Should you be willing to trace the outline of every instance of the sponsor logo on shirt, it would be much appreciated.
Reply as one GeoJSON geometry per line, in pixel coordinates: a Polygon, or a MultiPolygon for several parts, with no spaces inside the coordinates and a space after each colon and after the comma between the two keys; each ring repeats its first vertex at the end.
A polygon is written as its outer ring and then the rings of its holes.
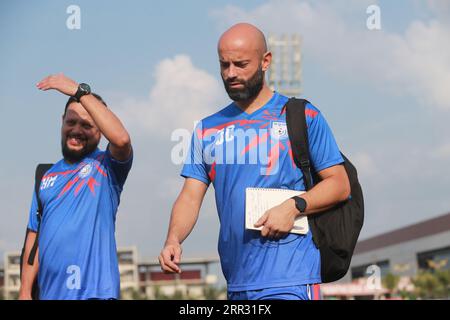
{"type": "Polygon", "coordinates": [[[40,190],[42,190],[46,189],[50,187],[53,187],[56,180],[58,176],[50,176],[43,179],[40,188],[40,190]]]}

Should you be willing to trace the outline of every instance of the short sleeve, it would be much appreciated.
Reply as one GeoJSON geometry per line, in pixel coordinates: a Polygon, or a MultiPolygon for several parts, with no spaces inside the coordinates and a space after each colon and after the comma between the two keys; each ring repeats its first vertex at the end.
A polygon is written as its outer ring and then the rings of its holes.
{"type": "Polygon", "coordinates": [[[119,161],[113,158],[109,149],[109,144],[105,152],[105,156],[109,170],[113,176],[113,184],[118,186],[121,190],[127,178],[128,174],[131,169],[133,160],[133,156],[134,152],[132,148],[130,156],[127,160],[123,161],[119,161]]]}
{"type": "Polygon", "coordinates": [[[27,228],[35,232],[37,232],[38,226],[37,209],[37,205],[36,194],[34,190],[33,193],[31,205],[29,213],[29,218],[27,228]]]}
{"type": "Polygon", "coordinates": [[[203,144],[202,121],[196,127],[192,136],[190,145],[189,150],[186,157],[184,165],[181,172],[181,176],[185,178],[193,178],[198,180],[208,185],[209,185],[211,181],[209,176],[207,172],[207,167],[203,155],[203,144]]]}
{"type": "Polygon", "coordinates": [[[343,158],[330,128],[321,112],[311,104],[307,104],[305,110],[308,127],[308,136],[311,160],[316,173],[332,166],[340,164],[344,162],[343,158]]]}

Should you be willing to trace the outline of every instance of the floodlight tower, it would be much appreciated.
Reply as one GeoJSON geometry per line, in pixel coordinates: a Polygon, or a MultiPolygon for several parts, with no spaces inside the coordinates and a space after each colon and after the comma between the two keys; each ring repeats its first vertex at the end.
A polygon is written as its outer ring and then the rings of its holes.
{"type": "Polygon", "coordinates": [[[299,96],[301,93],[301,36],[297,34],[290,35],[284,34],[282,35],[269,35],[268,40],[268,45],[269,49],[272,53],[273,57],[271,65],[267,72],[268,74],[268,84],[271,89],[276,90],[280,93],[287,96],[299,96]]]}

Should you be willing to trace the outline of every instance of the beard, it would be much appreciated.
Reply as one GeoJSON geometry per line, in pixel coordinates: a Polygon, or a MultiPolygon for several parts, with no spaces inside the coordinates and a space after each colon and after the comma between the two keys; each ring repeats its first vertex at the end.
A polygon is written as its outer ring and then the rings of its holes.
{"type": "Polygon", "coordinates": [[[228,81],[222,78],[226,91],[230,98],[234,101],[247,101],[251,99],[256,97],[263,88],[264,80],[264,73],[262,70],[262,66],[260,66],[252,77],[245,81],[246,80],[233,79],[233,81],[228,80],[228,81]],[[230,88],[230,82],[239,83],[243,84],[244,87],[241,89],[230,88]]]}
{"type": "Polygon", "coordinates": [[[85,145],[79,150],[73,150],[68,147],[67,140],[75,136],[73,136],[68,135],[64,140],[63,138],[61,143],[62,149],[62,153],[65,160],[71,163],[75,163],[80,161],[88,155],[94,151],[95,151],[98,145],[98,142],[90,142],[86,139],[82,137],[76,136],[80,139],[86,141],[85,145]]]}

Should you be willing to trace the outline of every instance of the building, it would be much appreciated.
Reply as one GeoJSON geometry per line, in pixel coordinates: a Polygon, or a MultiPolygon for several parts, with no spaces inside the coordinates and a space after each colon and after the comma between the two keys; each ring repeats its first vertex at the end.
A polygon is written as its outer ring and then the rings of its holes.
{"type": "Polygon", "coordinates": [[[4,288],[3,290],[5,299],[17,299],[19,293],[20,285],[20,257],[21,253],[19,250],[14,252],[6,252],[4,255],[4,288]]]}
{"type": "Polygon", "coordinates": [[[0,267],[0,300],[4,299],[4,269],[3,267],[0,267]]]}
{"type": "Polygon", "coordinates": [[[170,274],[162,272],[158,261],[139,263],[139,281],[140,293],[151,299],[162,299],[165,297],[172,297],[176,296],[197,299],[205,298],[205,294],[204,290],[210,286],[216,285],[217,281],[217,275],[210,273],[210,266],[219,262],[219,258],[201,258],[197,259],[183,259],[179,265],[182,270],[181,274],[170,274]]]}
{"type": "Polygon", "coordinates": [[[133,299],[133,293],[139,291],[139,281],[138,266],[137,247],[122,247],[117,250],[118,259],[120,276],[121,298],[126,299],[133,299]]]}
{"type": "Polygon", "coordinates": [[[399,287],[408,290],[413,289],[409,279],[414,276],[421,270],[450,270],[450,213],[427,220],[376,236],[359,242],[356,247],[349,271],[344,278],[335,283],[322,285],[322,293],[324,297],[345,298],[378,298],[387,292],[382,288],[380,279],[390,273],[400,277],[399,287]]]}
{"type": "MultiPolygon", "coordinates": [[[[138,290],[137,254],[137,250],[134,246],[130,248],[119,248],[118,250],[119,270],[121,278],[121,288],[125,297],[128,297],[128,293],[133,290],[138,290]]],[[[17,299],[19,293],[20,285],[20,251],[14,252],[6,252],[4,258],[4,295],[5,299],[17,299]]]]}
{"type": "Polygon", "coordinates": [[[162,272],[160,265],[158,261],[146,262],[138,262],[138,255],[136,246],[135,247],[119,248],[118,253],[121,288],[121,299],[157,299],[173,297],[178,295],[179,297],[204,298],[204,289],[217,283],[217,276],[210,273],[210,266],[219,262],[219,258],[213,258],[183,259],[180,265],[183,272],[180,274],[169,274],[162,272]]]}
{"type": "MultiPolygon", "coordinates": [[[[117,251],[120,275],[121,299],[127,299],[172,297],[177,294],[182,297],[204,298],[204,289],[217,283],[217,276],[210,273],[210,266],[219,262],[219,258],[184,259],[180,265],[183,271],[181,274],[166,274],[162,272],[158,261],[148,262],[138,262],[138,249],[134,247],[120,247],[117,251]]],[[[14,252],[6,252],[4,258],[4,269],[0,269],[0,297],[7,299],[17,299],[20,287],[20,251],[14,252]]]]}

